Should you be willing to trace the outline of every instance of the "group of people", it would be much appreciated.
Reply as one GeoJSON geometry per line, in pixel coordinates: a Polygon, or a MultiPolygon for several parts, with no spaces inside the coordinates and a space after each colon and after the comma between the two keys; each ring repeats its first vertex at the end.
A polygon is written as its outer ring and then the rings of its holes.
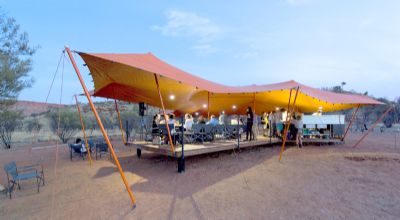
{"type": "MultiPolygon", "coordinates": [[[[214,126],[221,124],[223,125],[228,124],[226,115],[222,111],[220,116],[211,115],[209,119],[201,115],[195,119],[191,114],[187,113],[185,115],[185,119],[183,123],[179,122],[179,120],[175,120],[175,115],[172,113],[168,114],[166,118],[160,116],[160,114],[156,114],[153,118],[152,129],[153,133],[159,133],[158,126],[161,124],[173,125],[170,133],[173,133],[175,126],[182,126],[187,131],[191,131],[194,124],[210,124],[214,126]]],[[[268,113],[266,112],[262,113],[260,123],[262,127],[262,135],[282,138],[284,130],[284,126],[282,114],[286,109],[281,109],[268,113]]],[[[246,111],[246,115],[245,122],[241,116],[237,123],[244,125],[246,125],[246,137],[245,141],[249,141],[256,140],[259,133],[259,123],[258,118],[252,108],[248,107],[246,111]]],[[[291,126],[289,136],[295,139],[298,146],[302,148],[302,135],[303,127],[302,116],[299,112],[292,115],[291,126]]]]}
{"type": "MultiPolygon", "coordinates": [[[[264,111],[261,117],[261,123],[263,130],[263,135],[268,136],[282,138],[284,132],[284,128],[285,128],[282,116],[286,109],[280,109],[268,113],[264,111]]],[[[292,117],[289,131],[288,136],[289,137],[296,140],[297,146],[301,147],[303,146],[302,141],[303,127],[302,114],[295,112],[291,117],[292,117]]]]}

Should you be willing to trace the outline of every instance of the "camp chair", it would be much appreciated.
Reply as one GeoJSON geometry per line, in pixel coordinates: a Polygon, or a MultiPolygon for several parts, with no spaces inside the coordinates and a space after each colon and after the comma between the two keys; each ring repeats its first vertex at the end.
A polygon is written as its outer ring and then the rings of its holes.
{"type": "Polygon", "coordinates": [[[44,177],[43,166],[38,164],[31,165],[27,166],[17,167],[16,163],[14,162],[10,162],[4,166],[4,169],[6,173],[7,177],[7,182],[8,186],[7,190],[11,200],[13,190],[14,190],[15,185],[17,185],[19,190],[21,189],[20,184],[21,181],[25,180],[36,179],[37,185],[37,190],[38,194],[39,192],[40,183],[45,184],[44,179],[44,177]]]}
{"type": "Polygon", "coordinates": [[[190,144],[195,142],[193,128],[189,129],[191,130],[185,130],[184,135],[184,137],[185,143],[189,143],[190,144]]]}
{"type": "Polygon", "coordinates": [[[100,160],[101,158],[102,154],[109,154],[110,160],[112,159],[111,154],[108,149],[108,144],[106,143],[96,143],[95,148],[96,150],[95,157],[97,161],[99,155],[100,160]]]}
{"type": "Polygon", "coordinates": [[[76,143],[71,143],[69,144],[70,152],[70,160],[72,161],[73,156],[77,154],[81,157],[82,157],[83,161],[85,158],[85,154],[88,152],[83,152],[82,149],[82,145],[81,143],[75,144],[76,143]]]}
{"type": "Polygon", "coordinates": [[[208,124],[204,126],[204,131],[202,132],[203,138],[203,140],[210,141],[212,141],[214,138],[214,133],[213,135],[214,130],[214,126],[212,124],[208,124]]]}
{"type": "Polygon", "coordinates": [[[91,139],[88,140],[89,149],[91,153],[94,152],[95,148],[95,140],[91,139]]]}
{"type": "MultiPolygon", "coordinates": [[[[169,141],[168,132],[166,125],[167,124],[161,124],[159,125],[160,137],[165,139],[169,141]]],[[[168,124],[171,134],[171,137],[174,143],[175,144],[176,144],[177,136],[177,134],[175,132],[175,126],[172,124],[168,124]]],[[[160,144],[161,145],[163,142],[160,143],[160,144]]]]}
{"type": "Polygon", "coordinates": [[[191,140],[192,138],[193,142],[197,141],[201,141],[202,144],[204,141],[204,134],[203,136],[204,129],[204,125],[202,124],[193,124],[192,129],[191,140]]]}
{"type": "Polygon", "coordinates": [[[152,140],[151,140],[153,144],[160,144],[160,141],[159,141],[161,138],[161,131],[159,127],[159,126],[155,127],[151,127],[151,134],[152,140]]]}
{"type": "Polygon", "coordinates": [[[228,125],[226,126],[226,130],[227,138],[231,139],[229,138],[231,138],[235,139],[237,136],[237,125],[228,125]]]}
{"type": "Polygon", "coordinates": [[[221,137],[221,139],[225,139],[225,126],[223,125],[219,124],[215,126],[214,129],[214,136],[217,137],[221,137]]]}

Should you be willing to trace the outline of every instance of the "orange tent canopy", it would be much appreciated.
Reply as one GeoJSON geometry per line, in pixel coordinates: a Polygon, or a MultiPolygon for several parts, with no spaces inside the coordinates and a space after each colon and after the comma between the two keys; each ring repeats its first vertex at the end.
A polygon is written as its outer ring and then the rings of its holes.
{"type": "Polygon", "coordinates": [[[248,106],[255,106],[257,114],[272,111],[278,108],[287,108],[290,91],[299,87],[299,92],[296,104],[296,110],[304,113],[315,112],[321,109],[325,112],[341,110],[366,105],[384,104],[369,97],[360,95],[334,93],[317,89],[292,81],[266,85],[238,86],[240,87],[227,86],[212,82],[190,74],[171,65],[159,59],[152,54],[103,54],[78,52],[87,65],[93,78],[95,91],[93,92],[94,96],[109,98],[131,102],[144,102],[150,105],[160,107],[161,105],[155,80],[155,74],[157,76],[166,109],[173,109],[179,112],[193,112],[217,114],[223,110],[228,114],[244,113],[248,106]]]}

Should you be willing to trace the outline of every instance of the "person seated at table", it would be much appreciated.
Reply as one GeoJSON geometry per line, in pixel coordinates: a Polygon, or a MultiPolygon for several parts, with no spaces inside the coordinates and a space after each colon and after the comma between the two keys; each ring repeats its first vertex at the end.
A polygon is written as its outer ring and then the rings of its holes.
{"type": "Polygon", "coordinates": [[[206,124],[206,120],[201,114],[198,118],[197,124],[206,124]]]}
{"type": "Polygon", "coordinates": [[[164,115],[163,115],[160,116],[159,124],[167,124],[165,122],[169,120],[169,116],[167,115],[166,114],[166,120],[164,115]]]}
{"type": "Polygon", "coordinates": [[[84,141],[83,141],[79,138],[77,138],[75,142],[75,144],[81,144],[81,153],[86,153],[87,149],[86,151],[86,147],[84,141]]]}
{"type": "Polygon", "coordinates": [[[175,125],[176,121],[175,119],[175,115],[172,113],[168,115],[168,120],[167,120],[169,125],[175,125]]]}
{"type": "Polygon", "coordinates": [[[154,115],[152,125],[152,134],[158,134],[159,132],[160,116],[161,115],[158,114],[154,115]]]}
{"type": "Polygon", "coordinates": [[[185,113],[185,118],[184,129],[188,131],[192,130],[193,122],[193,118],[191,114],[187,113],[186,115],[185,113]]]}
{"type": "Polygon", "coordinates": [[[210,124],[214,126],[218,125],[219,123],[218,119],[213,115],[211,115],[210,120],[207,124],[210,124]]]}
{"type": "MultiPolygon", "coordinates": [[[[175,124],[176,126],[177,122],[175,119],[175,115],[172,113],[168,115],[167,116],[168,120],[167,118],[168,125],[170,132],[170,134],[174,144],[176,144],[176,137],[177,133],[175,129],[175,124]]],[[[165,135],[164,138],[165,143],[168,144],[169,142],[169,136],[167,135],[165,135]]]]}

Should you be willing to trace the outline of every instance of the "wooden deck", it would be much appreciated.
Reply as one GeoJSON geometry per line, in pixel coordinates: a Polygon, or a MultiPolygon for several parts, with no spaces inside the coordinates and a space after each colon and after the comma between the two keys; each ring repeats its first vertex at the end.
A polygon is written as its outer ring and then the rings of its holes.
{"type": "MultiPolygon", "coordinates": [[[[194,144],[184,144],[184,153],[185,157],[193,156],[198,155],[232,150],[237,149],[237,140],[217,140],[213,142],[206,142],[202,144],[198,143],[194,144]]],[[[127,146],[132,146],[138,149],[155,153],[162,155],[174,157],[180,157],[182,152],[182,147],[179,145],[175,146],[175,155],[171,150],[170,145],[157,145],[147,142],[142,142],[138,141],[136,142],[129,142],[127,146]]],[[[247,148],[262,146],[274,145],[278,145],[282,143],[282,139],[274,138],[271,139],[263,137],[258,137],[258,139],[254,141],[240,141],[240,149],[247,148]]],[[[303,140],[303,145],[308,145],[341,144],[342,141],[335,139],[307,139],[303,140]]],[[[287,144],[295,144],[295,141],[289,140],[288,139],[287,144]]]]}

